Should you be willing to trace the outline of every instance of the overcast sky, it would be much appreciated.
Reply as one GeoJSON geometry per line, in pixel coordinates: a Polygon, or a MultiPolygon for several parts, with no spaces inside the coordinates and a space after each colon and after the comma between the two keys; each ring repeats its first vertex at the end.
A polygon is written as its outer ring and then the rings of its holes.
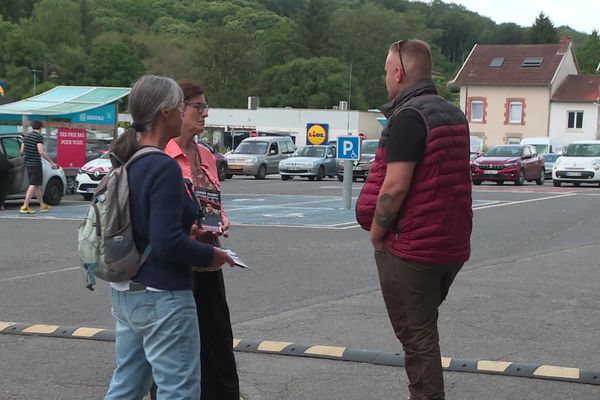
{"type": "Polygon", "coordinates": [[[443,0],[444,2],[461,4],[470,10],[492,19],[497,23],[512,22],[522,26],[531,26],[541,11],[548,16],[555,26],[567,25],[576,30],[590,34],[595,29],[600,31],[600,1],[596,0],[451,0],[443,0]]]}

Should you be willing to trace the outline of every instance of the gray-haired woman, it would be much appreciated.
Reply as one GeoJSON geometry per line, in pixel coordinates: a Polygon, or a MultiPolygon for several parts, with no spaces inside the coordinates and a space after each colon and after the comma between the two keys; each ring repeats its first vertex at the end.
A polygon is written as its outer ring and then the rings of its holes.
{"type": "MultiPolygon", "coordinates": [[[[190,265],[214,267],[233,262],[229,256],[220,250],[197,241],[189,234],[195,231],[194,223],[199,208],[186,191],[179,166],[176,161],[165,154],[154,152],[135,160],[128,168],[131,218],[137,249],[143,252],[149,245],[150,253],[138,273],[130,281],[111,283],[112,313],[116,320],[116,367],[105,399],[141,399],[148,393],[153,377],[158,387],[157,398],[182,399],[200,399],[199,329],[191,281],[190,265]]],[[[170,139],[180,134],[182,121],[183,95],[179,85],[170,78],[147,75],[136,81],[129,96],[129,107],[133,121],[132,126],[114,142],[111,151],[114,164],[125,163],[142,146],[151,146],[162,150],[170,139]]]]}

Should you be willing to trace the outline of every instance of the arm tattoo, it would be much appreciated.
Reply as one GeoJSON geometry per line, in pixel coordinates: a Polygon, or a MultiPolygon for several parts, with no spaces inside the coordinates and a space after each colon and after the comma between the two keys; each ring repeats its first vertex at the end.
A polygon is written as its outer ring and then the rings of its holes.
{"type": "Polygon", "coordinates": [[[394,206],[393,202],[394,198],[388,194],[384,194],[379,197],[375,213],[375,220],[378,225],[384,228],[388,228],[393,222],[396,217],[397,211],[394,210],[394,206]]]}

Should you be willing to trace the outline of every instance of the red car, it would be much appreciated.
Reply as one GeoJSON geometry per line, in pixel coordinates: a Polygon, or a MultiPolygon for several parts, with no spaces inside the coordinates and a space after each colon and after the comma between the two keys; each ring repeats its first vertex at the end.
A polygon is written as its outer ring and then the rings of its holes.
{"type": "Polygon", "coordinates": [[[525,181],[535,181],[537,185],[543,185],[545,178],[544,159],[537,152],[535,146],[525,145],[499,145],[491,147],[486,154],[472,161],[471,166],[472,180],[474,185],[478,185],[485,181],[493,181],[500,185],[507,181],[512,181],[517,185],[523,185],[525,181]]]}

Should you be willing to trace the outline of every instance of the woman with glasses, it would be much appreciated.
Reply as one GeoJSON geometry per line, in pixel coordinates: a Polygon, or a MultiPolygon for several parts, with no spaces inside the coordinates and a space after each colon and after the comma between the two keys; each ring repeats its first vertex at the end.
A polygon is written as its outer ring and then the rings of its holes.
{"type": "MultiPolygon", "coordinates": [[[[196,303],[198,321],[200,326],[201,400],[239,400],[239,383],[233,349],[233,337],[222,272],[221,268],[194,270],[192,274],[193,292],[196,303]]],[[[214,246],[220,247],[219,236],[228,237],[229,221],[221,203],[220,184],[215,159],[210,149],[194,141],[194,137],[205,131],[205,120],[209,113],[203,87],[197,83],[183,80],[178,82],[184,94],[184,115],[180,136],[173,139],[167,144],[165,151],[176,160],[180,167],[184,178],[189,184],[203,210],[212,209],[220,216],[221,223],[217,226],[207,226],[208,217],[199,225],[198,234],[199,240],[214,246]]]]}
{"type": "MultiPolygon", "coordinates": [[[[138,272],[130,281],[111,283],[112,313],[116,320],[116,340],[115,344],[116,366],[105,400],[127,399],[140,400],[148,393],[153,378],[158,387],[157,399],[200,399],[200,362],[196,355],[199,350],[199,332],[196,308],[192,290],[191,266],[216,267],[233,261],[225,252],[198,241],[190,234],[196,230],[193,225],[198,212],[198,206],[186,192],[180,169],[176,162],[162,151],[157,151],[137,158],[128,168],[129,195],[132,227],[137,248],[151,250],[138,272]]],[[[142,147],[152,147],[163,150],[171,138],[179,136],[182,124],[183,92],[176,82],[170,78],[146,75],[135,82],[129,96],[129,108],[134,123],[111,146],[112,163],[123,165],[142,147]]]]}

